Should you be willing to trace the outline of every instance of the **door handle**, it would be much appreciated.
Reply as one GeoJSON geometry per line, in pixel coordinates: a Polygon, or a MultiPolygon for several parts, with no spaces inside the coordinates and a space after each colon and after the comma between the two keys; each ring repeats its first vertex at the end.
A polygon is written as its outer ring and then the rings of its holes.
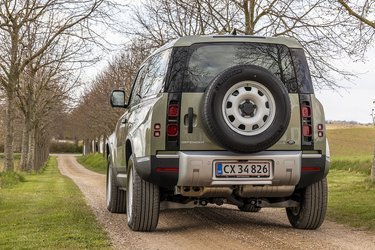
{"type": "Polygon", "coordinates": [[[190,107],[188,109],[188,133],[193,133],[193,117],[194,119],[193,115],[194,117],[193,109],[194,108],[190,107]]]}

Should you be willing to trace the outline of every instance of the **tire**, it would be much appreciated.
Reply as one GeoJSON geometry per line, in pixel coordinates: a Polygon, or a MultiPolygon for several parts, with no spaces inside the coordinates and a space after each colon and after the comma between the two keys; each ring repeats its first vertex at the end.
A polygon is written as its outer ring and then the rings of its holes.
{"type": "Polygon", "coordinates": [[[299,195],[300,203],[300,207],[296,208],[286,208],[286,210],[289,221],[294,228],[301,229],[315,229],[319,228],[322,224],[324,220],[327,208],[328,199],[328,195],[327,182],[325,177],[324,179],[311,185],[306,187],[302,191],[299,195]]]}
{"type": "Polygon", "coordinates": [[[204,129],[211,140],[224,148],[235,152],[246,153],[254,153],[267,149],[277,142],[283,135],[289,124],[291,113],[291,105],[287,89],[281,81],[273,74],[264,68],[253,65],[239,65],[227,69],[214,78],[210,85],[205,91],[201,107],[201,117],[204,129]]]}
{"type": "Polygon", "coordinates": [[[112,166],[111,159],[112,158],[108,157],[107,177],[106,184],[106,202],[107,208],[110,212],[115,213],[126,213],[126,192],[118,187],[116,184],[116,178],[114,174],[113,175],[113,170],[112,166]]]}
{"type": "Polygon", "coordinates": [[[160,206],[160,200],[159,187],[142,179],[137,173],[135,169],[134,163],[133,156],[131,156],[128,163],[128,182],[126,195],[127,207],[127,216],[128,224],[129,228],[135,231],[154,231],[156,228],[158,223],[160,206]]]}
{"type": "Polygon", "coordinates": [[[238,206],[239,209],[244,212],[251,212],[255,213],[260,211],[261,209],[262,208],[251,204],[245,204],[242,206],[238,206]]]}

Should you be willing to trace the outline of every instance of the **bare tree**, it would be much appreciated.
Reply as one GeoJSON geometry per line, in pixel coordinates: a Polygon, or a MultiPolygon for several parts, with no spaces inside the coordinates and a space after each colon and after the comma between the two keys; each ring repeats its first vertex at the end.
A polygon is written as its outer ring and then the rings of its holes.
{"type": "Polygon", "coordinates": [[[137,35],[154,42],[155,48],[179,36],[190,35],[210,34],[228,32],[234,27],[244,34],[267,36],[282,36],[293,37],[300,41],[307,53],[311,71],[317,87],[326,87],[335,88],[339,87],[334,76],[338,75],[349,80],[355,74],[338,68],[334,61],[343,57],[348,56],[355,60],[362,59],[369,45],[374,38],[375,32],[368,27],[358,28],[358,24],[336,1],[314,0],[305,1],[291,0],[265,0],[261,1],[247,0],[201,0],[197,1],[179,0],[168,1],[164,0],[148,0],[140,7],[134,7],[134,19],[137,24],[131,34],[137,35]]]}
{"type": "Polygon", "coordinates": [[[114,89],[119,88],[124,89],[128,96],[130,95],[132,83],[139,67],[150,52],[150,48],[149,43],[141,39],[137,39],[132,41],[124,48],[122,53],[111,60],[106,68],[96,77],[91,86],[87,88],[84,94],[80,99],[81,101],[73,111],[69,114],[68,123],[65,127],[67,128],[67,137],[83,139],[86,143],[86,149],[90,149],[90,144],[92,140],[98,141],[107,139],[114,129],[117,121],[124,110],[112,109],[109,104],[109,93],[114,89]]]}
{"type": "Polygon", "coordinates": [[[88,43],[97,39],[97,35],[90,27],[107,17],[106,13],[102,8],[107,2],[103,0],[81,1],[47,0],[45,1],[33,0],[22,1],[10,0],[0,2],[0,85],[4,90],[6,99],[5,130],[5,170],[13,170],[13,125],[16,102],[16,92],[20,85],[21,80],[21,76],[32,62],[38,58],[50,52],[51,47],[63,37],[68,37],[73,44],[76,41],[84,40],[88,43]],[[36,24],[38,27],[36,33],[45,35],[42,39],[32,46],[32,51],[28,50],[31,44],[28,44],[29,32],[36,24]]]}
{"type": "Polygon", "coordinates": [[[349,6],[350,3],[345,2],[347,1],[342,0],[338,0],[338,1],[349,14],[350,15],[354,17],[360,21],[360,27],[363,24],[367,25],[375,29],[375,17],[374,18],[375,11],[374,13],[375,5],[375,1],[371,0],[366,0],[361,2],[363,3],[359,5],[352,5],[353,7],[349,6]],[[372,17],[374,20],[370,20],[370,16],[372,13],[372,17]]]}

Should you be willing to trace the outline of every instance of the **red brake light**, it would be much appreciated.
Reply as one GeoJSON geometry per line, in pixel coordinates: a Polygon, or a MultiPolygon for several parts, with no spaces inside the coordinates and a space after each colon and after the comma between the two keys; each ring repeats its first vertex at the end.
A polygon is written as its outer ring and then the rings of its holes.
{"type": "Polygon", "coordinates": [[[174,104],[170,105],[169,104],[168,111],[168,116],[171,117],[177,117],[179,113],[179,106],[174,104]]]}
{"type": "Polygon", "coordinates": [[[307,124],[303,125],[303,136],[311,136],[312,134],[312,127],[309,125],[305,125],[307,124]]]}
{"type": "Polygon", "coordinates": [[[167,129],[167,135],[171,137],[174,137],[178,135],[178,132],[179,128],[177,124],[168,124],[167,129]]]}
{"type": "Polygon", "coordinates": [[[311,116],[311,112],[310,107],[306,106],[302,106],[301,109],[302,117],[307,118],[305,117],[309,117],[311,116]]]}

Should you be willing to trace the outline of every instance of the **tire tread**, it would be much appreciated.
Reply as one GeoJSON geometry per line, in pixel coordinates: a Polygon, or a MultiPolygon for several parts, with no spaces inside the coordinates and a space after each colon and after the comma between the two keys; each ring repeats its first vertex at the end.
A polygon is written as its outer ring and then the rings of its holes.
{"type": "Polygon", "coordinates": [[[133,205],[132,218],[129,219],[128,224],[130,228],[134,231],[144,231],[148,232],[153,231],[156,229],[158,222],[160,206],[160,200],[159,187],[142,179],[137,173],[133,167],[129,170],[132,171],[133,185],[133,205]]]}
{"type": "Polygon", "coordinates": [[[328,200],[327,191],[327,186],[326,177],[324,179],[313,184],[307,187],[303,190],[302,195],[301,206],[298,214],[294,214],[291,208],[286,208],[288,218],[292,226],[299,229],[315,229],[319,228],[322,224],[324,220],[326,212],[328,200]]]}
{"type": "Polygon", "coordinates": [[[112,213],[126,213],[126,191],[123,190],[119,188],[116,184],[116,178],[113,173],[111,176],[111,180],[109,180],[109,175],[109,171],[113,171],[110,162],[111,158],[108,158],[108,162],[107,177],[107,185],[112,185],[110,197],[107,197],[107,199],[110,199],[109,203],[107,206],[108,211],[112,213]],[[110,183],[108,183],[108,181],[110,181],[110,183]]]}

